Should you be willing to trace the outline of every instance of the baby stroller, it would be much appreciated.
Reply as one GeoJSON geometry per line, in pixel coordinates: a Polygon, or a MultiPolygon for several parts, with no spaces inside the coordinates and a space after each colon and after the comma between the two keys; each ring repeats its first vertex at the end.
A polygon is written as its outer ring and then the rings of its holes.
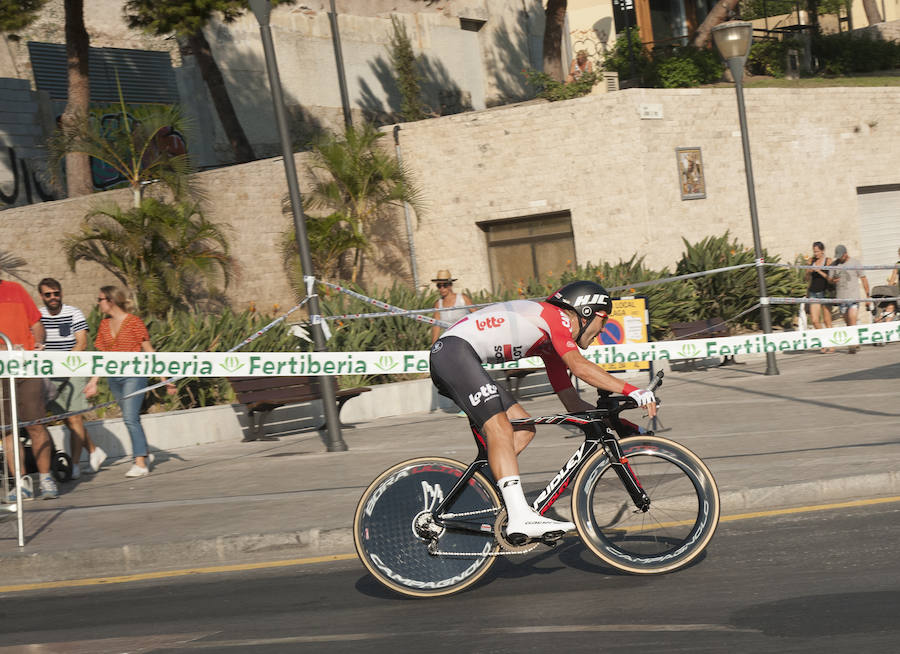
{"type": "MultiPolygon", "coordinates": [[[[897,309],[897,300],[886,300],[874,303],[873,318],[873,322],[888,322],[900,319],[897,309]]],[[[881,285],[873,287],[870,294],[872,298],[894,298],[900,296],[900,287],[888,285],[881,285]]]]}
{"type": "MultiPolygon", "coordinates": [[[[51,474],[56,481],[61,483],[71,480],[72,474],[72,461],[70,456],[64,451],[57,450],[51,437],[50,441],[51,453],[51,474]]],[[[24,463],[26,474],[33,474],[39,472],[31,445],[31,440],[25,428],[20,428],[19,438],[24,450],[24,463]]],[[[0,462],[3,466],[2,470],[5,476],[9,469],[6,464],[5,458],[8,454],[12,458],[14,454],[0,451],[0,462]]]]}

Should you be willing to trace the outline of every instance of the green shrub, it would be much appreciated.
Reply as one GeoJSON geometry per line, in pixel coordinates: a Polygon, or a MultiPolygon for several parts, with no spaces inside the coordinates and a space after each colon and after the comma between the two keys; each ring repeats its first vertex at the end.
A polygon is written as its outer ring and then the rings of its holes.
{"type": "Polygon", "coordinates": [[[756,41],[752,44],[747,66],[750,73],[756,75],[767,75],[780,78],[785,76],[788,44],[784,42],[772,40],[756,41]]]}
{"type": "Polygon", "coordinates": [[[664,88],[678,88],[691,87],[715,82],[721,79],[725,66],[720,57],[710,49],[700,49],[690,46],[685,46],[666,52],[655,54],[647,76],[654,86],[660,86],[664,88]]]}
{"type": "Polygon", "coordinates": [[[812,40],[812,54],[817,61],[820,71],[827,75],[844,75],[854,73],[872,72],[879,70],[890,70],[900,67],[900,43],[893,41],[885,41],[865,35],[853,35],[849,33],[818,35],[812,40]]]}
{"type": "Polygon", "coordinates": [[[523,73],[527,83],[536,90],[537,97],[545,98],[550,101],[566,100],[588,95],[599,78],[599,74],[595,72],[584,72],[578,80],[568,83],[557,81],[547,74],[530,69],[526,69],[523,73]]]}
{"type": "MultiPolygon", "coordinates": [[[[270,323],[273,317],[247,311],[240,313],[227,309],[215,315],[206,315],[181,311],[171,311],[163,318],[154,318],[146,321],[152,345],[156,351],[190,352],[221,352],[229,350],[270,323]]],[[[234,401],[233,391],[225,378],[184,378],[176,382],[177,392],[174,396],[168,396],[163,388],[151,392],[151,396],[144,404],[157,404],[168,410],[210,406],[234,401]]],[[[283,321],[269,330],[266,334],[237,351],[246,352],[293,351],[308,349],[307,344],[291,334],[288,326],[283,321]]],[[[88,317],[90,348],[102,317],[96,307],[88,317]]],[[[113,399],[104,378],[101,378],[96,403],[101,404],[113,399]]]]}
{"type": "MultiPolygon", "coordinates": [[[[759,302],[757,272],[753,266],[737,270],[699,277],[683,282],[692,288],[692,297],[686,308],[691,320],[704,319],[720,316],[725,319],[732,318],[759,302]]],[[[723,236],[705,238],[694,245],[683,239],[686,250],[676,268],[678,274],[685,274],[723,267],[752,263],[755,259],[753,249],[744,246],[726,232],[723,236]]],[[[793,269],[765,267],[765,276],[768,296],[798,297],[803,295],[806,287],[803,275],[800,271],[793,269]]],[[[790,327],[795,309],[788,305],[772,305],[771,312],[773,325],[790,327]]],[[[756,326],[759,311],[751,311],[735,323],[749,327],[756,326]]],[[[770,263],[779,263],[779,257],[769,255],[763,249],[763,258],[770,263]]]]}
{"type": "Polygon", "coordinates": [[[628,30],[624,30],[618,35],[614,44],[604,55],[603,66],[606,70],[618,72],[620,79],[630,79],[632,75],[632,57],[634,62],[634,76],[644,82],[645,74],[651,63],[651,58],[641,42],[639,28],[633,27],[628,30]],[[630,47],[629,44],[629,33],[630,35],[630,47]]]}

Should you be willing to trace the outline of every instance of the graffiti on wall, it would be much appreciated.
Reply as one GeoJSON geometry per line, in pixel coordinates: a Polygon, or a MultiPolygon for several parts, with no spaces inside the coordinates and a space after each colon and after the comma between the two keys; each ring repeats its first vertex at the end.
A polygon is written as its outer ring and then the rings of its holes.
{"type": "Polygon", "coordinates": [[[8,187],[9,182],[0,185],[0,204],[10,206],[30,204],[37,202],[49,201],[56,199],[52,193],[46,189],[37,172],[32,167],[27,160],[18,158],[14,147],[8,146],[5,152],[0,152],[0,157],[6,156],[6,161],[0,160],[0,169],[7,168],[12,174],[12,189],[8,187]]]}
{"type": "MultiPolygon", "coordinates": [[[[186,154],[186,142],[184,136],[179,132],[171,127],[163,127],[154,139],[152,147],[148,148],[142,159],[142,165],[146,167],[150,165],[162,155],[173,156],[186,154]]],[[[103,191],[127,184],[127,179],[116,169],[105,162],[95,158],[91,158],[91,169],[93,185],[96,190],[103,191]]],[[[111,113],[100,116],[100,130],[102,135],[109,140],[114,140],[116,134],[122,127],[122,113],[111,113]]],[[[129,131],[133,133],[138,123],[131,115],[127,115],[129,131]]]]}

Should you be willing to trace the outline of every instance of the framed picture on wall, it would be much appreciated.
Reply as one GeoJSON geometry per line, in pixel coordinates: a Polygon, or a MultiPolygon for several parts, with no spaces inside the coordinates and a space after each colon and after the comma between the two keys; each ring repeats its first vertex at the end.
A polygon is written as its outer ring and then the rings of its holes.
{"type": "Polygon", "coordinates": [[[705,178],[700,147],[678,147],[676,151],[678,174],[682,200],[701,199],[706,198],[705,178]]]}

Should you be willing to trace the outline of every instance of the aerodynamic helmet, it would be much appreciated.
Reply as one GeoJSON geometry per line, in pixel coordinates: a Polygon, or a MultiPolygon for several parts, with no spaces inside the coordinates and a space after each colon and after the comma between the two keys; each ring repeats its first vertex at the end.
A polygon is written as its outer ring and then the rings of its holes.
{"type": "Polygon", "coordinates": [[[575,340],[578,342],[589,324],[598,316],[607,318],[612,309],[612,303],[608,291],[597,283],[585,280],[581,280],[568,283],[547,298],[546,302],[564,309],[572,310],[578,315],[581,328],[575,340]]]}

